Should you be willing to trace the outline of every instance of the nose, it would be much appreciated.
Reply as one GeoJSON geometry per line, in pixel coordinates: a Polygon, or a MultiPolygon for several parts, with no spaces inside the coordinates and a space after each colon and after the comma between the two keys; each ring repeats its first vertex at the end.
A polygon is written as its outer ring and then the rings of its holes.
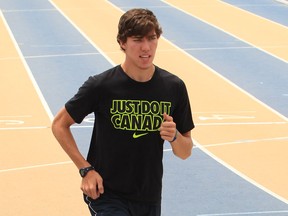
{"type": "Polygon", "coordinates": [[[141,47],[142,51],[149,51],[150,49],[150,43],[148,39],[146,38],[144,38],[142,42],[142,46],[141,47]]]}

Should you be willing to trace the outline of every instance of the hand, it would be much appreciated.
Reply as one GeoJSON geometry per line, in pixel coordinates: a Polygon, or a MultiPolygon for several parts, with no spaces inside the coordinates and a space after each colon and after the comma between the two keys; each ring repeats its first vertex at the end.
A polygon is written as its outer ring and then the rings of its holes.
{"type": "Polygon", "coordinates": [[[86,176],[82,178],[81,191],[82,189],[83,193],[93,199],[97,199],[100,195],[104,193],[103,180],[99,173],[93,170],[92,170],[88,172],[86,176]]]}
{"type": "Polygon", "coordinates": [[[160,129],[160,135],[163,140],[166,140],[170,142],[173,140],[176,133],[176,125],[174,121],[173,122],[173,117],[168,115],[165,113],[163,114],[164,122],[161,124],[160,129]]]}

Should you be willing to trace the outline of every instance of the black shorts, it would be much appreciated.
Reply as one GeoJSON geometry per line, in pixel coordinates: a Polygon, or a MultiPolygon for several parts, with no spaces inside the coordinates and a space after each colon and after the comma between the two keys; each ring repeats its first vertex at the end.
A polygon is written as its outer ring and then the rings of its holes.
{"type": "Polygon", "coordinates": [[[148,216],[160,216],[161,214],[161,204],[154,204],[146,203],[131,201],[127,200],[113,194],[104,192],[98,199],[95,200],[88,197],[88,196],[84,195],[84,199],[88,206],[92,216],[148,216]]]}

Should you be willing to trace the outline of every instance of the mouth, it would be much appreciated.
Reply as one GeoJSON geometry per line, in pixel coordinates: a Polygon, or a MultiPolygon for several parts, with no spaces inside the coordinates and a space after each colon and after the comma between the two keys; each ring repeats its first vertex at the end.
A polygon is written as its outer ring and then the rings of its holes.
{"type": "Polygon", "coordinates": [[[152,56],[150,55],[140,55],[139,57],[143,59],[148,59],[152,56]]]}

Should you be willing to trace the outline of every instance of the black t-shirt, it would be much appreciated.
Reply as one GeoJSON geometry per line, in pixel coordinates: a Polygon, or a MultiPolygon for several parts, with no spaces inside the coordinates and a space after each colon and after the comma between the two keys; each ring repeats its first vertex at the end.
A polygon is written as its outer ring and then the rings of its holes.
{"type": "Polygon", "coordinates": [[[159,202],[161,198],[163,167],[162,168],[163,148],[164,141],[160,138],[159,127],[163,120],[163,113],[165,112],[172,116],[179,132],[184,133],[189,131],[194,128],[187,91],[184,82],[176,76],[158,67],[155,67],[155,72],[151,80],[144,82],[137,82],[130,78],[122,69],[119,65],[98,75],[91,77],[84,83],[75,96],[66,103],[65,107],[75,122],[80,123],[89,113],[94,113],[95,117],[94,127],[87,159],[90,164],[94,166],[96,170],[103,178],[105,191],[110,191],[127,199],[146,202],[159,202]]]}

